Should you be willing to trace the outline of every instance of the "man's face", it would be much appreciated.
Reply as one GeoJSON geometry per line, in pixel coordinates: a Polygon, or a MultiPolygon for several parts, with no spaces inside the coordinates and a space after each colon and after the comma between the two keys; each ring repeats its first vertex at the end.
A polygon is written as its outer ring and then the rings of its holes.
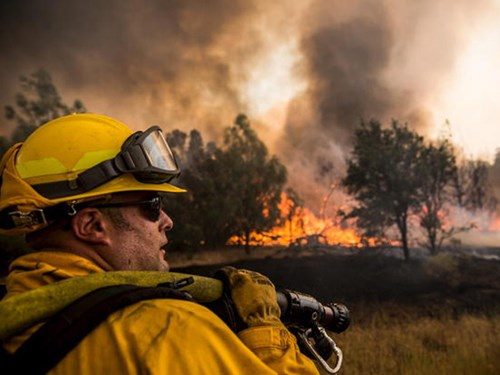
{"type": "MultiPolygon", "coordinates": [[[[168,241],[165,233],[173,227],[173,223],[169,216],[162,210],[157,220],[153,221],[145,211],[147,209],[143,206],[136,206],[132,205],[127,207],[113,208],[113,210],[119,210],[118,216],[111,220],[111,230],[113,267],[118,270],[136,270],[169,271],[169,265],[165,259],[165,247],[168,241]]],[[[120,195],[118,199],[112,201],[127,202],[142,201],[150,199],[155,195],[150,193],[140,192],[125,194],[120,195]]]]}

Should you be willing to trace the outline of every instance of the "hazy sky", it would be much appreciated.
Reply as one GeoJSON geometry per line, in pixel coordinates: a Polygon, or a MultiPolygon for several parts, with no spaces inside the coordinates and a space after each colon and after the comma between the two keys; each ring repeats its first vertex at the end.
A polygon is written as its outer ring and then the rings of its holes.
{"type": "MultiPolygon", "coordinates": [[[[500,143],[500,127],[497,123],[500,109],[500,0],[361,0],[357,1],[215,0],[208,2],[188,0],[166,1],[100,0],[0,1],[0,59],[1,105],[13,103],[19,76],[43,68],[50,72],[66,101],[80,98],[90,111],[108,114],[123,120],[136,129],[153,123],[162,125],[166,130],[200,128],[207,137],[217,137],[239,112],[246,112],[266,142],[299,174],[291,173],[292,183],[304,184],[304,170],[315,173],[331,161],[338,170],[342,169],[353,131],[361,118],[376,118],[386,122],[394,117],[432,136],[439,135],[448,119],[454,140],[462,145],[467,154],[491,157],[500,143]]],[[[311,185],[302,186],[304,190],[314,190],[315,179],[310,179],[311,185]]],[[[8,132],[9,124],[2,119],[2,132],[8,132]]]]}

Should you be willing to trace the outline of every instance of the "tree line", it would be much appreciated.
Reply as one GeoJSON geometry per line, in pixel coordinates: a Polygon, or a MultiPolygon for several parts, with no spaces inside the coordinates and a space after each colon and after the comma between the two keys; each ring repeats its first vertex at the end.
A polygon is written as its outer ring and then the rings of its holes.
{"type": "MultiPolygon", "coordinates": [[[[460,161],[457,151],[447,138],[430,143],[406,126],[394,121],[390,127],[383,127],[378,121],[361,122],[355,133],[353,151],[347,158],[348,168],[342,183],[348,193],[355,197],[356,205],[351,211],[341,213],[346,219],[353,218],[366,236],[381,237],[391,228],[397,228],[405,257],[409,259],[409,218],[415,215],[426,234],[428,247],[432,253],[439,251],[444,240],[466,228],[451,228],[443,223],[443,213],[450,203],[472,210],[490,208],[496,204],[488,190],[488,176],[491,166],[484,162],[464,159],[460,161]]],[[[288,219],[280,214],[278,206],[283,190],[300,205],[301,199],[295,191],[286,188],[287,170],[277,157],[269,154],[267,147],[252,128],[248,118],[240,113],[231,125],[225,128],[221,143],[205,142],[200,132],[195,129],[187,133],[180,130],[174,130],[167,134],[168,141],[181,167],[181,175],[175,183],[188,189],[188,193],[168,195],[165,199],[165,204],[176,225],[169,236],[173,248],[221,247],[233,236],[241,237],[248,250],[251,232],[264,232],[288,219]]],[[[16,124],[11,136],[0,136],[0,153],[15,142],[23,140],[41,124],[65,114],[87,111],[81,100],[75,100],[72,105],[65,104],[47,71],[40,70],[26,77],[21,77],[21,91],[16,96],[15,106],[5,106],[5,117],[16,124]]],[[[5,249],[14,248],[11,240],[1,239],[5,249]]],[[[495,166],[500,169],[500,155],[495,166]]]]}
{"type": "MultiPolygon", "coordinates": [[[[274,156],[270,155],[266,146],[253,130],[247,117],[241,113],[235,119],[233,124],[225,128],[221,145],[214,142],[205,143],[200,132],[196,130],[186,133],[180,130],[174,130],[166,135],[182,171],[180,177],[172,183],[187,188],[187,193],[167,195],[164,199],[168,212],[177,224],[169,236],[172,248],[198,247],[215,247],[224,246],[230,237],[237,236],[244,239],[245,247],[249,249],[250,233],[254,231],[266,231],[279,223],[281,219],[278,204],[286,184],[287,174],[285,166],[274,156]]],[[[87,111],[81,100],[75,100],[72,106],[65,104],[47,71],[40,70],[26,77],[21,77],[21,92],[17,94],[15,106],[5,106],[5,117],[16,124],[11,136],[0,136],[0,152],[2,153],[13,144],[23,140],[40,125],[54,118],[71,113],[87,111]]],[[[2,242],[11,250],[12,240],[3,237],[2,242]]]]}
{"type": "Polygon", "coordinates": [[[473,223],[459,228],[445,222],[449,207],[458,206],[471,211],[485,209],[494,210],[496,203],[488,176],[491,168],[487,162],[460,158],[460,154],[447,136],[432,142],[426,140],[406,125],[394,120],[389,128],[383,128],[377,120],[362,122],[355,133],[353,150],[348,159],[347,173],[342,183],[347,190],[356,200],[356,205],[351,211],[342,213],[347,218],[355,218],[359,227],[363,229],[365,236],[381,236],[394,226],[398,232],[405,259],[409,259],[409,217],[416,218],[426,237],[425,245],[433,255],[442,248],[443,242],[459,232],[472,229],[473,223]]]}
{"type": "Polygon", "coordinates": [[[201,246],[212,247],[224,246],[232,235],[242,238],[248,251],[251,231],[261,232],[268,230],[279,223],[281,219],[278,205],[287,180],[286,167],[274,156],[270,156],[266,147],[251,127],[248,118],[241,114],[236,117],[234,124],[225,129],[221,146],[212,141],[205,144],[199,131],[193,130],[187,134],[177,129],[166,136],[182,169],[178,183],[188,189],[187,194],[175,194],[167,199],[168,212],[181,224],[171,235],[175,247],[197,247],[201,246]]]}

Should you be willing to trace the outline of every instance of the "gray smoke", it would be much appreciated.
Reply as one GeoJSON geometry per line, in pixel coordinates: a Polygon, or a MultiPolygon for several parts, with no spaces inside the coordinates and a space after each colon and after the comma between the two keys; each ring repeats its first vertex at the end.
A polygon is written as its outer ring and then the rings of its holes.
{"type": "Polygon", "coordinates": [[[273,14],[276,6],[241,0],[216,0],[205,2],[184,0],[174,1],[97,1],[42,0],[26,2],[0,2],[0,48],[2,55],[0,74],[3,89],[0,94],[0,103],[11,103],[19,87],[18,76],[43,68],[51,73],[64,98],[80,98],[91,111],[106,113],[129,122],[132,126],[143,127],[149,122],[164,119],[168,128],[201,128],[208,130],[225,126],[240,112],[246,110],[246,105],[240,100],[239,84],[246,79],[248,70],[266,45],[269,36],[262,32],[262,12],[273,14]]]}
{"type": "MultiPolygon", "coordinates": [[[[243,89],[260,59],[288,39],[297,37],[301,59],[296,70],[306,84],[306,89],[289,103],[285,128],[259,128],[285,133],[272,138],[281,140],[273,148],[288,166],[291,184],[311,202],[317,201],[344,172],[346,156],[350,149],[354,129],[361,119],[375,118],[386,123],[394,117],[422,131],[437,125],[432,123],[427,106],[452,71],[468,31],[488,10],[493,0],[416,0],[312,0],[303,2],[252,0],[214,0],[207,2],[189,0],[151,1],[129,0],[107,0],[0,1],[0,81],[0,105],[12,104],[19,87],[18,76],[43,68],[50,72],[65,101],[80,98],[91,111],[109,114],[139,129],[156,122],[168,130],[197,128],[213,139],[242,111],[253,117],[243,89]]],[[[1,133],[7,133],[9,124],[3,120],[1,133]]]]}
{"type": "Polygon", "coordinates": [[[468,27],[479,19],[488,7],[489,1],[474,2],[445,0],[439,2],[424,0],[419,2],[390,0],[382,1],[365,0],[348,2],[338,1],[314,1],[300,26],[301,50],[305,58],[302,74],[307,77],[308,90],[291,104],[285,129],[287,138],[282,143],[282,149],[287,161],[303,173],[291,176],[293,186],[306,186],[305,192],[312,201],[326,191],[333,181],[337,181],[344,174],[346,157],[351,147],[354,130],[362,120],[376,119],[386,124],[392,119],[405,123],[422,133],[440,124],[432,123],[427,106],[428,100],[452,72],[465,38],[468,27]]]}

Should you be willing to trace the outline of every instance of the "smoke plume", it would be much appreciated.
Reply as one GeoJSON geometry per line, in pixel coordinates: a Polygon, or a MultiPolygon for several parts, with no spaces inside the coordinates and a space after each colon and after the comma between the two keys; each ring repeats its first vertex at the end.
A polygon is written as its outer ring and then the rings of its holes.
{"type": "Polygon", "coordinates": [[[264,1],[216,0],[208,2],[188,1],[77,1],[55,0],[56,1],[2,2],[0,6],[0,47],[3,56],[0,73],[3,88],[0,99],[3,104],[11,103],[18,88],[18,76],[43,68],[50,72],[65,98],[79,97],[91,111],[102,112],[124,120],[136,127],[143,127],[152,122],[162,121],[166,128],[199,128],[217,133],[218,128],[228,125],[237,114],[248,108],[241,98],[240,85],[248,79],[249,70],[265,49],[271,48],[276,35],[287,31],[277,22],[273,22],[273,14],[279,12],[280,4],[268,4],[264,1]]]}
{"type": "Polygon", "coordinates": [[[299,25],[300,45],[304,60],[301,72],[307,81],[307,89],[290,104],[281,147],[287,161],[302,173],[291,175],[294,186],[307,186],[303,190],[311,200],[344,173],[346,156],[350,149],[354,130],[361,120],[377,119],[387,124],[392,118],[407,124],[424,134],[440,124],[433,123],[429,110],[436,94],[449,77],[465,39],[469,27],[478,20],[488,7],[488,1],[474,2],[445,0],[438,2],[425,0],[417,2],[388,0],[384,1],[365,0],[352,2],[332,1],[314,1],[308,9],[299,25]]]}
{"type": "MultiPolygon", "coordinates": [[[[486,14],[493,0],[420,0],[373,0],[339,1],[311,0],[302,2],[253,0],[216,0],[204,2],[190,0],[154,1],[100,1],[36,0],[28,2],[0,2],[0,77],[2,84],[0,104],[12,104],[19,87],[18,77],[44,67],[52,75],[65,100],[81,99],[89,110],[109,114],[139,129],[156,122],[167,130],[199,128],[207,137],[218,138],[221,129],[231,123],[237,113],[246,112],[270,147],[289,166],[290,184],[319,210],[320,200],[344,171],[354,129],[361,119],[375,118],[383,122],[396,118],[423,132],[436,127],[429,113],[438,92],[453,70],[458,55],[465,42],[468,30],[486,14]],[[288,75],[301,83],[291,97],[283,97],[265,113],[254,113],[255,103],[268,101],[270,92],[279,93],[291,84],[273,81],[285,68],[286,56],[279,56],[283,51],[294,54],[294,63],[288,75]],[[265,74],[261,97],[250,97],[248,91],[260,68],[265,74]],[[270,61],[277,61],[277,68],[266,73],[270,61]],[[283,112],[282,119],[272,116],[283,112]]],[[[9,132],[9,126],[4,120],[2,133],[9,132]]]]}

